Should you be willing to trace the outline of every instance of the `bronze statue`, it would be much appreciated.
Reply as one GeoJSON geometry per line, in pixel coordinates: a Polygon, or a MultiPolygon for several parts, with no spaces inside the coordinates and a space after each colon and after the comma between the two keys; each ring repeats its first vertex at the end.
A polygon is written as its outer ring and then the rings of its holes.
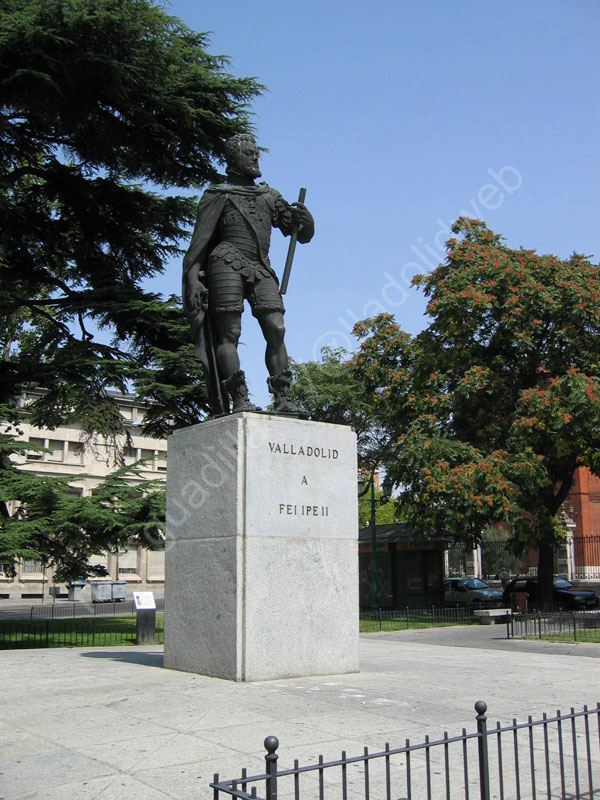
{"type": "Polygon", "coordinates": [[[183,305],[196,346],[196,354],[202,361],[208,385],[211,410],[215,415],[229,413],[231,397],[234,412],[261,410],[250,402],[244,373],[240,367],[238,348],[244,299],[248,300],[253,314],[257,318],[266,342],[265,360],[269,375],[267,382],[274,399],[274,412],[295,415],[303,413],[289,398],[291,376],[284,338],[284,307],[277,277],[271,266],[268,255],[272,226],[302,243],[310,241],[314,233],[313,217],[302,202],[288,204],[277,191],[263,182],[256,184],[254,180],[262,175],[258,165],[259,152],[254,136],[239,133],[226,144],[227,182],[208,186],[200,201],[196,222],[190,245],[183,262],[183,305]]]}

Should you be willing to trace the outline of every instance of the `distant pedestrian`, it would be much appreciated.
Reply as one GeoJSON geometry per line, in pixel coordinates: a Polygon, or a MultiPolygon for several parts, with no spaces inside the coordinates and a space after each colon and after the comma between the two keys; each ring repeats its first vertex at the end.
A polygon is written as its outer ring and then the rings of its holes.
{"type": "Polygon", "coordinates": [[[502,588],[505,589],[508,584],[510,581],[510,575],[507,569],[503,568],[500,572],[499,576],[500,578],[502,588]]]}

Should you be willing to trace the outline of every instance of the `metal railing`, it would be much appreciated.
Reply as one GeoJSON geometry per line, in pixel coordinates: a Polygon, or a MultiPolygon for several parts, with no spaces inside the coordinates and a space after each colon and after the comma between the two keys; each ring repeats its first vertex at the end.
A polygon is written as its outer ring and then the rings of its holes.
{"type": "Polygon", "coordinates": [[[486,606],[476,603],[462,606],[452,607],[419,609],[407,607],[399,610],[379,609],[360,612],[360,626],[361,632],[402,630],[412,627],[431,627],[455,624],[474,624],[480,621],[473,611],[486,606]]]}
{"type": "Polygon", "coordinates": [[[574,565],[574,573],[573,577],[576,579],[600,579],[600,534],[588,534],[583,536],[571,536],[571,543],[574,565]]]}
{"type": "MultiPolygon", "coordinates": [[[[513,576],[522,574],[536,575],[538,570],[539,553],[536,547],[529,547],[520,555],[516,555],[511,551],[508,538],[483,541],[480,546],[481,558],[481,577],[487,580],[497,578],[504,568],[513,576]]],[[[572,573],[570,577],[575,580],[591,579],[596,580],[600,579],[600,534],[575,534],[567,537],[563,542],[570,554],[572,573]]],[[[462,543],[453,543],[448,546],[447,557],[449,574],[457,576],[467,574],[467,561],[470,550],[462,543]]],[[[558,568],[558,562],[555,558],[555,572],[558,568]]]]}
{"type": "Polygon", "coordinates": [[[509,800],[552,798],[576,800],[598,796],[600,765],[600,703],[593,709],[546,715],[535,721],[529,716],[527,722],[488,726],[486,702],[475,702],[476,730],[470,734],[463,728],[461,734],[450,738],[445,731],[441,739],[413,744],[407,739],[403,746],[391,749],[387,742],[382,752],[372,752],[366,747],[361,755],[350,757],[343,751],[340,759],[325,762],[321,754],[316,763],[301,766],[295,759],[293,769],[278,769],[278,738],[268,736],[263,743],[266,749],[264,773],[249,776],[245,769],[239,778],[222,781],[217,773],[211,785],[216,800],[222,795],[247,800],[275,800],[288,797],[296,800],[371,799],[417,800],[490,799],[509,800]]]}
{"type": "MultiPolygon", "coordinates": [[[[135,644],[137,627],[135,615],[117,619],[92,617],[86,619],[46,620],[0,620],[0,650],[13,649],[62,647],[90,647],[135,644]]],[[[164,623],[162,615],[156,617],[155,642],[159,644],[164,641],[164,623]]]]}
{"type": "MultiPolygon", "coordinates": [[[[32,605],[30,609],[30,619],[63,619],[102,616],[121,616],[135,614],[135,608],[133,599],[123,601],[112,601],[95,603],[87,602],[61,602],[42,605],[32,605]]],[[[156,598],[156,611],[164,611],[164,598],[156,598]]]]}
{"type": "Polygon", "coordinates": [[[560,641],[570,639],[574,641],[592,641],[600,643],[600,611],[558,611],[554,612],[542,611],[528,611],[522,614],[513,614],[507,623],[507,638],[525,638],[552,639],[560,641]]]}

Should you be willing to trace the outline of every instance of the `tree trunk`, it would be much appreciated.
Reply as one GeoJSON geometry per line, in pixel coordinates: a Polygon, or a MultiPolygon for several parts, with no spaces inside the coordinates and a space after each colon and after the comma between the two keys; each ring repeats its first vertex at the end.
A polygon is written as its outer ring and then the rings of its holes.
{"type": "Polygon", "coordinates": [[[554,547],[553,543],[540,543],[539,548],[537,603],[538,607],[543,607],[553,602],[554,551],[554,547]]]}

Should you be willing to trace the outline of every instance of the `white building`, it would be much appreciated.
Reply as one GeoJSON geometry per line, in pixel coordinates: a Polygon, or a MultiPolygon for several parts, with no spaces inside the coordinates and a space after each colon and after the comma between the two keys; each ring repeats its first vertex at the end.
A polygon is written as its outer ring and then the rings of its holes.
{"type": "MultiPolygon", "coordinates": [[[[114,445],[109,445],[104,438],[98,437],[89,445],[82,444],[82,427],[76,422],[65,424],[51,431],[30,425],[26,413],[19,427],[22,432],[17,439],[47,448],[48,452],[33,451],[12,457],[21,469],[41,475],[72,476],[69,484],[75,491],[88,496],[105,476],[118,467],[114,445]]],[[[148,459],[140,470],[143,479],[166,480],[167,458],[167,442],[163,439],[154,439],[140,434],[144,418],[144,406],[134,396],[114,393],[113,397],[125,421],[132,445],[124,450],[124,464],[132,464],[139,459],[148,459]]],[[[120,579],[137,588],[151,588],[164,583],[164,551],[153,551],[140,547],[132,547],[113,553],[99,553],[90,560],[95,564],[104,564],[111,579],[120,579]]],[[[0,574],[0,597],[25,598],[47,596],[49,587],[53,585],[53,572],[50,568],[43,572],[41,562],[25,561],[18,565],[16,578],[12,579],[0,574]]],[[[40,396],[41,390],[32,390],[23,395],[19,404],[23,408],[40,396]]],[[[89,586],[84,589],[83,597],[89,599],[89,586]]],[[[67,593],[64,585],[58,584],[60,591],[67,593]]],[[[139,482],[139,478],[131,477],[132,482],[139,482]]]]}

